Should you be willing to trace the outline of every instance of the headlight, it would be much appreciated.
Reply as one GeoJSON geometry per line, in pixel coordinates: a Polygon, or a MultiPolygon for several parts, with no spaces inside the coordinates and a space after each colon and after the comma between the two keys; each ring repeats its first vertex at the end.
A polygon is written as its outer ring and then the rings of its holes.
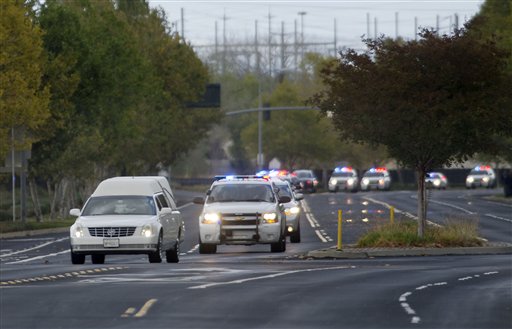
{"type": "Polygon", "coordinates": [[[438,179],[435,179],[433,182],[433,183],[435,186],[439,186],[441,183],[442,182],[438,179]]]}
{"type": "Polygon", "coordinates": [[[489,177],[483,177],[482,180],[486,183],[490,182],[489,181],[489,177]]]}
{"type": "Polygon", "coordinates": [[[220,219],[220,215],[217,213],[205,213],[201,222],[204,224],[215,224],[219,223],[220,219]]]}
{"type": "Polygon", "coordinates": [[[267,223],[276,223],[277,221],[277,214],[275,213],[264,213],[263,216],[264,221],[267,223]]]}
{"type": "Polygon", "coordinates": [[[152,228],[150,224],[145,224],[142,228],[141,235],[148,238],[152,236],[152,228]]]}
{"type": "Polygon", "coordinates": [[[300,208],[295,206],[290,208],[285,209],[285,214],[287,215],[298,214],[300,212],[300,208]]]}
{"type": "Polygon", "coordinates": [[[385,184],[385,180],[384,179],[380,179],[379,182],[380,185],[384,185],[385,184]]]}
{"type": "Polygon", "coordinates": [[[353,185],[355,181],[353,178],[349,178],[347,181],[348,186],[349,185],[353,185]]]}
{"type": "Polygon", "coordinates": [[[369,179],[365,178],[362,180],[362,182],[364,185],[368,185],[369,183],[369,179]]]}
{"type": "Polygon", "coordinates": [[[79,225],[76,225],[74,230],[74,234],[76,238],[80,238],[84,236],[84,231],[82,226],[78,224],[79,225]]]}
{"type": "Polygon", "coordinates": [[[467,181],[468,183],[472,183],[474,180],[474,178],[472,177],[467,177],[467,181]]]}
{"type": "Polygon", "coordinates": [[[330,182],[331,185],[336,185],[337,184],[337,180],[335,179],[331,179],[330,182]]]}

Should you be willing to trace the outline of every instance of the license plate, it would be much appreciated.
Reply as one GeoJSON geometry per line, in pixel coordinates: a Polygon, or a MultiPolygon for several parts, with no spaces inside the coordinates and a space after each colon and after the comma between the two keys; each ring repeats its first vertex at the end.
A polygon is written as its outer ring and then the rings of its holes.
{"type": "Polygon", "coordinates": [[[115,248],[119,247],[119,239],[117,238],[104,238],[103,240],[103,244],[105,248],[115,248]]]}

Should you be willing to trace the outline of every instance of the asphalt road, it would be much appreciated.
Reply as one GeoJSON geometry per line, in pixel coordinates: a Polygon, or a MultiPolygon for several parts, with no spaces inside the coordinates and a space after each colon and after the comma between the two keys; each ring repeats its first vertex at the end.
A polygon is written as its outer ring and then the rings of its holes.
{"type": "MultiPolygon", "coordinates": [[[[416,205],[413,191],[360,193],[314,194],[306,196],[302,221],[302,242],[297,244],[288,243],[286,253],[270,253],[270,246],[221,246],[215,255],[199,255],[197,249],[197,217],[202,207],[188,203],[196,193],[176,193],[181,200],[181,211],[186,221],[186,237],[178,264],[148,264],[147,257],[140,255],[107,256],[105,265],[92,265],[88,258],[85,265],[71,265],[69,257],[69,240],[66,233],[0,240],[0,328],[317,328],[512,328],[512,256],[508,255],[379,258],[364,260],[316,260],[299,257],[308,251],[336,245],[337,209],[343,210],[343,243],[353,243],[359,235],[373,225],[389,220],[388,204],[414,217],[416,205]]],[[[512,242],[512,209],[510,205],[491,202],[484,197],[493,190],[447,190],[431,195],[429,218],[441,222],[447,215],[478,220],[482,236],[491,241],[512,242]]]]}

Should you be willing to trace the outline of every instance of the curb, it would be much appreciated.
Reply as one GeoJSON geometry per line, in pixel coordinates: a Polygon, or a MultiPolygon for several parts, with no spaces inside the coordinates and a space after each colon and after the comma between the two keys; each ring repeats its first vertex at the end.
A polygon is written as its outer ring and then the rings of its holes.
{"type": "Polygon", "coordinates": [[[59,233],[69,232],[70,227],[60,227],[58,228],[53,228],[36,230],[22,231],[5,233],[1,233],[0,235],[0,239],[13,238],[26,237],[42,235],[46,234],[59,233]]]}
{"type": "Polygon", "coordinates": [[[310,258],[319,259],[365,259],[379,257],[391,257],[414,256],[438,256],[461,255],[475,255],[498,254],[512,254],[512,244],[500,244],[481,247],[465,247],[443,248],[364,248],[349,248],[341,250],[337,250],[333,248],[316,250],[306,253],[306,257],[310,258]]]}

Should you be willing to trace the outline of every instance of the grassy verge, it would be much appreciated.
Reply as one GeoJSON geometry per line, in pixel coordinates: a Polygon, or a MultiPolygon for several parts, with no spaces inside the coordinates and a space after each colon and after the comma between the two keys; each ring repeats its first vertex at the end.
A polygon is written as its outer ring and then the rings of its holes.
{"type": "Polygon", "coordinates": [[[75,222],[75,218],[70,219],[60,220],[44,221],[38,222],[33,219],[29,219],[24,222],[18,221],[14,222],[10,221],[0,221],[0,233],[5,233],[22,231],[44,229],[65,227],[69,227],[75,222]]]}
{"type": "Polygon", "coordinates": [[[423,238],[419,238],[417,234],[417,223],[414,221],[404,221],[385,224],[369,231],[357,241],[357,247],[460,247],[471,247],[484,245],[483,241],[479,239],[477,234],[478,228],[477,222],[473,220],[453,219],[447,219],[444,225],[440,227],[428,225],[425,230],[423,238]]]}

